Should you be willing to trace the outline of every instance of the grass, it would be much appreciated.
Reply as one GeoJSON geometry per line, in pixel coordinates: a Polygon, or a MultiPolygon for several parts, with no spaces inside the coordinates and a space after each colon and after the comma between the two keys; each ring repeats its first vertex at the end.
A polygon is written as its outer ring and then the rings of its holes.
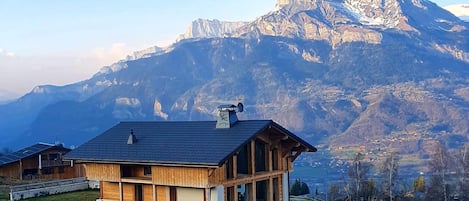
{"type": "MultiPolygon", "coordinates": [[[[45,196],[34,198],[25,199],[25,201],[61,201],[65,200],[76,201],[95,201],[98,197],[99,199],[99,190],[85,190],[81,191],[78,191],[60,194],[45,196]]],[[[1,198],[0,199],[0,201],[4,201],[1,198]]]]}
{"type": "Polygon", "coordinates": [[[9,201],[9,188],[5,186],[0,186],[0,201],[9,201]]]}

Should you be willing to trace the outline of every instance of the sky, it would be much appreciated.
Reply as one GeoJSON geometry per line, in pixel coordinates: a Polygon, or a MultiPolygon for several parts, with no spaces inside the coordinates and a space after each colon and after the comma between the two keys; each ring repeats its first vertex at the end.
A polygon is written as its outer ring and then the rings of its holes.
{"type": "MultiPolygon", "coordinates": [[[[184,33],[191,21],[198,18],[215,19],[230,21],[248,21],[267,13],[275,7],[276,0],[197,0],[193,1],[183,0],[171,0],[167,1],[157,0],[81,0],[77,1],[61,0],[0,0],[0,101],[7,98],[18,97],[32,90],[35,86],[44,84],[63,85],[80,81],[89,78],[102,67],[113,63],[136,51],[156,45],[163,46],[170,44],[180,34],[184,33]]],[[[433,0],[442,7],[453,4],[469,3],[469,0],[433,0]]]]}

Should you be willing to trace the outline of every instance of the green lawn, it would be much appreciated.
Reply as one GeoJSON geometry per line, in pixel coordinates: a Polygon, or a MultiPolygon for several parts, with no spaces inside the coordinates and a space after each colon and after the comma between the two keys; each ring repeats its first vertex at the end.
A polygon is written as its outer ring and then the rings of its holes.
{"type": "Polygon", "coordinates": [[[9,201],[9,189],[5,187],[1,186],[3,187],[0,187],[0,201],[9,201]]]}
{"type": "MultiPolygon", "coordinates": [[[[85,190],[83,191],[79,191],[54,195],[44,196],[35,198],[25,199],[25,201],[61,201],[65,200],[76,201],[95,201],[99,196],[99,190],[85,190]]],[[[0,201],[3,201],[1,199],[0,197],[0,201]]]]}

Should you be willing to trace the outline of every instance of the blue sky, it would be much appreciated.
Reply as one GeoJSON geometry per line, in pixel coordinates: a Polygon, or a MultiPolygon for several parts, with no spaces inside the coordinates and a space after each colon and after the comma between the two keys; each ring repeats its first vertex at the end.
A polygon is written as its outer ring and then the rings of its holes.
{"type": "MultiPolygon", "coordinates": [[[[155,45],[167,44],[174,40],[178,34],[183,33],[191,21],[198,18],[203,18],[236,21],[240,20],[244,21],[252,20],[274,8],[276,0],[225,0],[221,1],[205,0],[190,1],[184,0],[163,1],[159,0],[81,0],[77,1],[61,0],[0,0],[0,101],[4,96],[21,95],[31,90],[34,86],[44,84],[64,85],[88,78],[98,71],[102,66],[111,64],[129,53],[155,45]]],[[[440,0],[435,2],[441,6],[462,3],[469,3],[469,0],[440,0]]]]}

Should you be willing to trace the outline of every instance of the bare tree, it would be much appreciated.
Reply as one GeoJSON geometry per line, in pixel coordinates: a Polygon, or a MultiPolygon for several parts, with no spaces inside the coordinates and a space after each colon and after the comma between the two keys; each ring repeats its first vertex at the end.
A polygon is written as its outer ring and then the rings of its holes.
{"type": "Polygon", "coordinates": [[[449,196],[448,195],[447,179],[446,178],[447,174],[449,171],[450,164],[452,164],[451,158],[444,146],[438,143],[436,147],[435,151],[429,163],[431,171],[430,184],[428,188],[427,196],[429,200],[441,200],[448,201],[449,196]]]}
{"type": "Polygon", "coordinates": [[[466,143],[463,147],[454,154],[456,156],[454,156],[457,168],[457,172],[459,180],[458,183],[458,189],[460,197],[459,199],[462,201],[466,200],[467,201],[469,200],[469,143],[466,143]]]}
{"type": "Polygon", "coordinates": [[[361,196],[364,197],[369,196],[365,194],[369,190],[362,187],[367,184],[368,180],[367,179],[367,175],[373,166],[370,163],[362,161],[364,159],[364,155],[360,153],[357,153],[354,157],[352,164],[349,168],[348,171],[348,175],[350,179],[352,179],[353,184],[352,185],[353,187],[351,188],[353,192],[355,201],[361,197],[361,196]]]}
{"type": "Polygon", "coordinates": [[[398,175],[399,162],[398,159],[398,153],[396,152],[391,152],[389,156],[384,160],[382,165],[380,169],[381,169],[381,173],[384,178],[386,181],[385,187],[386,186],[385,190],[387,190],[389,194],[390,201],[393,201],[393,188],[395,185],[396,181],[395,181],[398,175]]]}

